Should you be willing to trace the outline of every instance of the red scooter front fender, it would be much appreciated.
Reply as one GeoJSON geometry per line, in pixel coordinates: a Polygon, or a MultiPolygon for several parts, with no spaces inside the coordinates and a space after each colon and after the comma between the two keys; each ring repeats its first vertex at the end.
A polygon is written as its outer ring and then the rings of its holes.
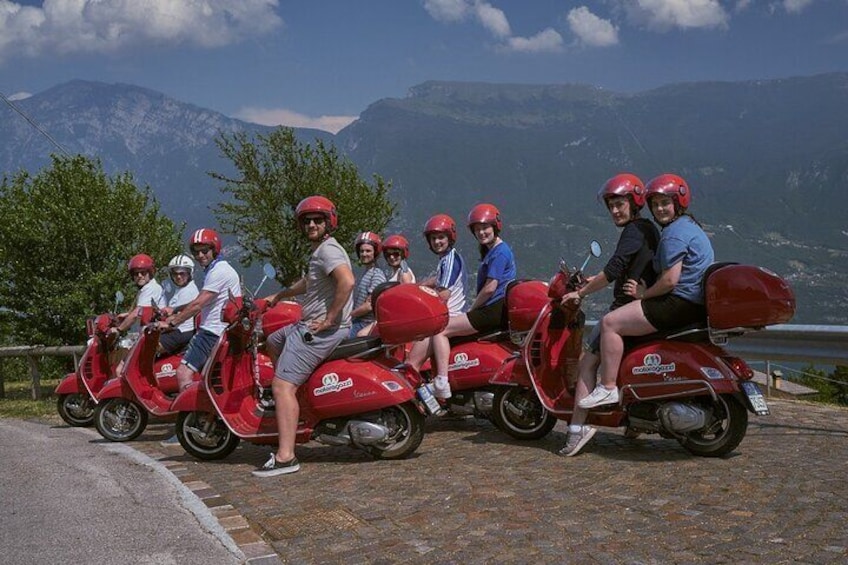
{"type": "Polygon", "coordinates": [[[86,392],[85,388],[81,384],[79,379],[76,373],[69,373],[60,381],[55,390],[56,395],[72,394],[86,392]]]}
{"type": "Polygon", "coordinates": [[[215,413],[215,409],[204,386],[201,382],[194,382],[178,394],[171,407],[171,411],[176,412],[206,412],[215,413]]]}
{"type": "Polygon", "coordinates": [[[130,400],[135,400],[135,395],[129,385],[123,378],[118,377],[108,380],[94,400],[98,403],[111,398],[124,398],[130,400]]]}

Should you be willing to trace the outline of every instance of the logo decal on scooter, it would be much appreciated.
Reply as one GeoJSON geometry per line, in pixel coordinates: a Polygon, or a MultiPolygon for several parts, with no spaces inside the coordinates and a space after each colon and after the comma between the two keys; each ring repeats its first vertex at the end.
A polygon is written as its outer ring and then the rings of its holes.
{"type": "Polygon", "coordinates": [[[351,377],[343,381],[339,381],[339,377],[337,373],[327,373],[322,378],[322,386],[314,389],[313,394],[316,396],[338,392],[342,390],[353,386],[353,381],[351,377]]]}
{"type": "Polygon", "coordinates": [[[644,357],[642,366],[637,366],[632,369],[632,374],[636,375],[649,374],[660,374],[674,371],[676,367],[675,363],[663,364],[660,354],[649,354],[644,357]]]}
{"type": "Polygon", "coordinates": [[[397,392],[401,390],[402,386],[398,383],[394,381],[382,381],[381,384],[390,392],[397,392]]]}
{"type": "Polygon", "coordinates": [[[457,353],[454,357],[454,362],[448,366],[448,370],[451,371],[461,370],[481,365],[479,358],[471,359],[469,360],[467,353],[457,353]]]}
{"type": "Polygon", "coordinates": [[[164,363],[161,367],[159,372],[154,376],[157,378],[162,378],[172,376],[176,374],[176,370],[173,367],[171,363],[164,363]]]}
{"type": "Polygon", "coordinates": [[[701,371],[706,375],[708,379],[713,380],[718,380],[723,379],[723,375],[718,369],[711,367],[701,367],[701,371]]]}
{"type": "Polygon", "coordinates": [[[438,293],[433,289],[425,286],[419,286],[419,289],[424,292],[433,296],[434,296],[438,297],[438,293]]]}

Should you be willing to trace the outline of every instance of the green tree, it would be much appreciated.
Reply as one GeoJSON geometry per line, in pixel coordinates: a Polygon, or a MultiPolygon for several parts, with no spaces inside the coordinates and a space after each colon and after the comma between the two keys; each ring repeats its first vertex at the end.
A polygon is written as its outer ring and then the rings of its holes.
{"type": "Polygon", "coordinates": [[[296,224],[294,210],[298,202],[307,196],[318,194],[330,198],[338,208],[339,226],[334,235],[342,245],[350,248],[356,234],[361,231],[381,232],[392,218],[396,206],[387,197],[391,185],[375,174],[371,185],[361,178],[354,164],[347,159],[340,157],[335,147],[328,147],[318,139],[314,145],[300,143],[295,137],[292,129],[280,127],[267,135],[258,135],[255,140],[242,133],[219,135],[216,142],[223,155],[233,163],[237,171],[235,178],[219,173],[209,173],[213,178],[224,183],[222,191],[232,196],[232,200],[220,205],[215,213],[223,230],[236,235],[245,253],[240,258],[242,265],[249,266],[255,261],[268,261],[277,268],[279,281],[290,284],[301,276],[308,257],[308,244],[296,224]]]}
{"type": "Polygon", "coordinates": [[[130,173],[106,176],[100,162],[81,156],[67,157],[53,156],[51,165],[32,176],[26,171],[19,172],[10,179],[4,176],[0,185],[0,306],[1,327],[9,328],[13,335],[9,340],[21,344],[78,344],[84,341],[85,318],[96,313],[113,309],[116,290],[122,290],[133,301],[136,291],[127,277],[126,264],[131,255],[144,252],[151,255],[160,266],[180,250],[181,225],[178,229],[170,219],[160,214],[158,203],[151,197],[149,188],[138,190],[130,173]]]}

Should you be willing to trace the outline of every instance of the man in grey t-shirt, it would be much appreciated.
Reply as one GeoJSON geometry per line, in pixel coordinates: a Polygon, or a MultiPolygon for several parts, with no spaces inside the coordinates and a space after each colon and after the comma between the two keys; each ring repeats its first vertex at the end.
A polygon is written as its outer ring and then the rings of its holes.
{"type": "Polygon", "coordinates": [[[271,453],[269,460],[253,472],[254,476],[267,477],[296,472],[301,468],[294,454],[294,448],[299,417],[299,406],[296,395],[299,387],[347,335],[351,326],[352,294],[355,280],[348,255],[331,234],[337,226],[336,208],[330,200],[321,196],[311,196],[301,201],[296,208],[297,221],[310,243],[312,250],[306,275],[290,287],[268,298],[269,307],[281,299],[301,295],[302,317],[300,323],[280,329],[268,337],[266,345],[276,364],[275,377],[272,387],[276,410],[279,447],[276,453],[271,453]]]}

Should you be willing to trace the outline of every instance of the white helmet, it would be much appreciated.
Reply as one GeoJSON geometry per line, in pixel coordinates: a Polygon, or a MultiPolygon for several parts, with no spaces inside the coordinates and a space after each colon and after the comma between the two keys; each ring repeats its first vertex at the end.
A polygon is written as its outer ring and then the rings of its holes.
{"type": "Polygon", "coordinates": [[[184,254],[174,256],[169,262],[168,267],[170,273],[177,269],[184,269],[189,271],[189,276],[193,275],[195,264],[192,258],[184,254]]]}

